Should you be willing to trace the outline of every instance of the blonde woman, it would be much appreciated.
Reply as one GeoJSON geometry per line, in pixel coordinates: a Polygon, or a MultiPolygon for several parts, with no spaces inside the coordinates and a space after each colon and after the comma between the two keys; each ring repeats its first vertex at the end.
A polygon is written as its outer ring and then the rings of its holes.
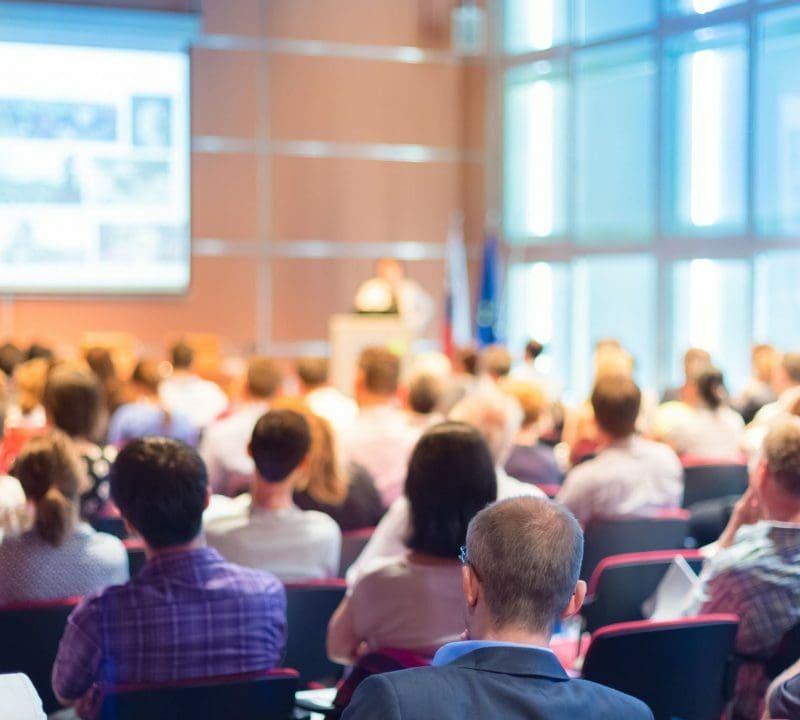
{"type": "Polygon", "coordinates": [[[57,430],[30,440],[23,448],[12,469],[12,473],[20,481],[28,503],[32,507],[33,527],[17,537],[8,537],[0,545],[0,604],[34,600],[44,600],[88,594],[109,585],[123,583],[129,578],[126,550],[118,539],[96,531],[79,519],[79,497],[89,482],[76,451],[68,437],[57,430]]]}

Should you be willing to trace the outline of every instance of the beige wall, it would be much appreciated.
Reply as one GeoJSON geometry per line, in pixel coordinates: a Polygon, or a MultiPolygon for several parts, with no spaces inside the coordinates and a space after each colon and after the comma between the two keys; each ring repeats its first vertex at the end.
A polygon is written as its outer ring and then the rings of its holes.
{"type": "MultiPolygon", "coordinates": [[[[176,298],[6,298],[0,308],[0,331],[22,339],[41,337],[68,344],[77,342],[81,331],[125,330],[136,334],[148,348],[161,348],[166,337],[183,331],[219,333],[228,352],[246,352],[258,346],[269,352],[293,356],[326,339],[329,313],[348,311],[358,283],[370,275],[375,256],[406,253],[408,274],[426,286],[441,306],[444,242],[451,213],[464,210],[468,244],[480,242],[483,223],[484,70],[480,65],[463,63],[449,52],[449,10],[453,4],[444,0],[203,0],[203,33],[192,50],[192,282],[189,294],[176,298]],[[402,160],[408,145],[420,146],[421,163],[402,160]],[[407,62],[404,48],[421,48],[421,62],[407,62]]],[[[177,10],[195,7],[194,0],[150,0],[146,6],[177,10]]]]}

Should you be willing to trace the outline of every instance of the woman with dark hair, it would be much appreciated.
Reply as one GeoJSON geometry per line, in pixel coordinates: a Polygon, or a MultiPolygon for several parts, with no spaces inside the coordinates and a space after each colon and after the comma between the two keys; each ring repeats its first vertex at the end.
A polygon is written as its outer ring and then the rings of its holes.
{"type": "Polygon", "coordinates": [[[329,624],[327,643],[329,657],[337,662],[350,663],[363,653],[385,647],[401,648],[429,658],[441,644],[457,639],[463,630],[463,599],[459,551],[465,542],[467,526],[474,515],[495,499],[497,491],[494,463],[485,442],[477,431],[465,423],[447,422],[435,426],[422,435],[411,455],[405,485],[405,494],[410,507],[410,528],[406,543],[407,551],[399,556],[377,560],[360,576],[336,611],[329,624]]]}
{"type": "Polygon", "coordinates": [[[11,472],[20,482],[28,502],[33,507],[33,528],[19,536],[6,538],[0,545],[0,603],[53,599],[87,594],[112,584],[125,582],[128,578],[127,554],[121,542],[112,536],[96,532],[88,525],[79,521],[79,498],[87,483],[86,474],[69,438],[58,430],[29,440],[15,461],[11,472]]]}

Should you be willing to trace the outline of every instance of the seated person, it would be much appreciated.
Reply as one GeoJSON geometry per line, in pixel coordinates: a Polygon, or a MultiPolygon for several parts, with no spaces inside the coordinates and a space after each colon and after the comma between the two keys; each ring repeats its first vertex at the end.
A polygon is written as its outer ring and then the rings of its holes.
{"type": "Polygon", "coordinates": [[[444,391],[444,379],[431,373],[420,372],[409,379],[405,400],[408,424],[417,431],[422,432],[445,419],[444,415],[438,410],[444,391]]]}
{"type": "Polygon", "coordinates": [[[202,513],[209,500],[206,470],[197,452],[177,440],[160,438],[134,440],[121,451],[111,470],[111,495],[129,527],[143,539],[147,561],[140,573],[126,584],[112,587],[85,599],[70,616],[53,667],[53,688],[61,703],[75,707],[80,718],[96,718],[101,699],[99,687],[106,684],[166,682],[201,677],[252,672],[276,667],[281,661],[286,639],[286,596],[276,577],[227,563],[215,550],[206,547],[201,528],[202,513]]]}
{"type": "Polygon", "coordinates": [[[293,491],[298,480],[306,471],[311,438],[309,424],[301,414],[288,409],[276,409],[270,411],[258,420],[252,434],[249,449],[255,464],[249,498],[243,498],[235,511],[208,521],[205,526],[209,544],[217,549],[229,560],[249,567],[269,570],[285,582],[333,577],[338,574],[341,546],[341,531],[333,519],[320,511],[302,511],[293,503],[293,491]]]}
{"type": "Polygon", "coordinates": [[[34,515],[33,528],[16,537],[6,537],[0,545],[0,604],[28,601],[57,599],[87,594],[128,579],[128,560],[124,545],[113,536],[97,532],[79,518],[79,501],[81,492],[88,483],[84,469],[69,438],[58,430],[45,435],[34,437],[24,446],[12,469],[33,509],[34,515]]]}
{"type": "Polygon", "coordinates": [[[569,508],[584,526],[591,520],[624,516],[652,516],[665,509],[679,508],[683,490],[683,471],[679,460],[673,450],[664,444],[643,439],[636,432],[635,426],[641,403],[641,393],[633,380],[623,375],[609,375],[599,378],[590,397],[596,423],[599,443],[597,456],[573,468],[567,475],[557,499],[569,508]]]}
{"type": "Polygon", "coordinates": [[[550,424],[546,396],[542,387],[529,382],[516,380],[503,383],[501,389],[518,400],[523,412],[522,424],[515,436],[513,446],[504,467],[507,473],[521,481],[535,484],[560,485],[563,477],[558,467],[553,448],[539,441],[542,431],[547,429],[550,424]]]}
{"type": "Polygon", "coordinates": [[[349,665],[364,653],[386,647],[405,649],[429,658],[442,643],[457,639],[463,628],[460,567],[457,559],[459,548],[464,544],[469,520],[496,497],[496,482],[493,462],[485,443],[477,431],[464,424],[449,422],[434,426],[421,437],[410,458],[405,488],[410,510],[410,532],[405,553],[371,563],[351,588],[330,621],[327,641],[328,655],[334,661],[349,665]]]}
{"type": "Polygon", "coordinates": [[[347,429],[353,422],[358,412],[358,407],[355,401],[329,383],[329,363],[326,357],[305,357],[298,360],[296,364],[296,372],[299,383],[300,391],[305,401],[315,414],[327,420],[332,427],[335,433],[340,433],[347,429]]]}
{"type": "Polygon", "coordinates": [[[579,612],[587,588],[579,578],[584,541],[574,516],[554,502],[530,497],[522,497],[495,503],[477,514],[469,525],[460,579],[465,603],[466,631],[465,640],[444,645],[434,656],[433,666],[371,676],[358,687],[342,720],[415,720],[472,718],[514,720],[533,718],[585,718],[589,720],[652,720],[653,715],[643,702],[609,688],[569,677],[547,645],[558,621],[579,612]]]}
{"type": "MultiPolygon", "coordinates": [[[[774,426],[767,435],[763,444],[761,461],[751,476],[750,488],[736,504],[728,525],[718,541],[716,553],[705,563],[701,575],[702,585],[693,606],[703,613],[734,613],[741,618],[735,647],[737,652],[751,657],[766,658],[775,652],[783,636],[800,621],[800,419],[791,419],[774,426]]],[[[733,718],[745,720],[757,720],[761,702],[767,688],[767,680],[761,662],[746,660],[739,669],[733,706],[733,718]]]]}
{"type": "Polygon", "coordinates": [[[109,424],[107,441],[119,448],[134,438],[149,436],[171,437],[185,442],[193,447],[197,445],[198,432],[187,416],[179,412],[173,412],[166,409],[159,399],[158,390],[161,379],[157,361],[144,359],[138,362],[133,371],[128,389],[131,400],[121,405],[114,411],[109,424]]]}

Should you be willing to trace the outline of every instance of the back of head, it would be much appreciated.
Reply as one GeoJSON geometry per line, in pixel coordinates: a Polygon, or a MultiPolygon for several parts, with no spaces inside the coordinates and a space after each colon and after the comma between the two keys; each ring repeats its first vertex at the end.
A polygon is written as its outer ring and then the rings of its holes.
{"type": "Polygon", "coordinates": [[[768,344],[759,344],[754,346],[751,355],[751,361],[754,372],[757,378],[763,382],[770,382],[774,370],[780,359],[780,355],[774,347],[768,344]]]}
{"type": "Polygon", "coordinates": [[[703,403],[708,407],[712,409],[716,409],[723,405],[727,400],[728,394],[724,384],[724,378],[722,372],[716,368],[709,367],[700,372],[695,381],[699,395],[703,403]]]}
{"type": "Polygon", "coordinates": [[[794,417],[776,425],[767,433],[762,446],[762,454],[769,474],[779,486],[788,494],[800,502],[800,418],[794,417]]]}
{"type": "Polygon", "coordinates": [[[488,374],[495,379],[499,379],[507,376],[511,370],[512,360],[510,353],[506,348],[500,345],[490,345],[481,354],[479,360],[481,371],[488,374]]]}
{"type": "Polygon", "coordinates": [[[72,529],[77,515],[76,504],[80,494],[89,486],[85,470],[69,438],[58,430],[43,435],[34,437],[25,444],[10,471],[20,482],[27,498],[35,505],[35,532],[46,542],[54,546],[61,546],[72,529]]]}
{"type": "Polygon", "coordinates": [[[454,369],[473,376],[477,375],[478,369],[478,355],[476,351],[473,347],[465,346],[456,348],[454,360],[454,369]]]}
{"type": "Polygon", "coordinates": [[[252,455],[257,471],[263,480],[276,483],[284,481],[301,463],[309,452],[311,441],[311,432],[307,420],[297,411],[286,409],[273,409],[262,416],[258,421],[252,433],[250,446],[252,455]]]}
{"type": "Polygon", "coordinates": [[[554,501],[530,497],[519,497],[495,503],[477,514],[470,524],[467,536],[467,558],[482,586],[487,608],[496,628],[523,628],[528,632],[549,634],[568,604],[578,582],[583,553],[583,536],[578,522],[568,510],[554,501]]]}
{"type": "Polygon", "coordinates": [[[705,369],[711,365],[711,357],[709,352],[701,348],[689,348],[684,355],[684,371],[686,380],[690,382],[694,378],[695,378],[705,369]]]}
{"type": "Polygon", "coordinates": [[[161,549],[185,544],[195,539],[201,531],[202,515],[206,505],[208,480],[205,466],[197,452],[184,443],[174,439],[149,437],[133,440],[121,450],[111,468],[110,475],[111,497],[123,516],[152,548],[161,549]]]}
{"type": "Polygon", "coordinates": [[[26,353],[26,359],[30,360],[37,359],[42,359],[51,363],[55,360],[55,355],[52,349],[42,344],[34,342],[30,345],[26,353]]]}
{"type": "Polygon", "coordinates": [[[171,362],[175,370],[189,370],[193,366],[195,355],[193,348],[183,341],[179,341],[172,346],[170,350],[171,362]]]}
{"type": "Polygon", "coordinates": [[[525,360],[535,361],[544,350],[544,346],[539,342],[531,338],[526,344],[525,349],[525,360]]]}
{"type": "Polygon", "coordinates": [[[110,351],[103,347],[95,346],[87,349],[85,353],[85,359],[88,365],[94,373],[102,382],[116,377],[117,375],[115,366],[110,351]]]}
{"type": "Polygon", "coordinates": [[[316,388],[327,384],[329,368],[327,358],[323,357],[304,357],[297,360],[296,367],[296,371],[299,378],[303,385],[308,389],[316,388]]]}
{"type": "Polygon", "coordinates": [[[282,385],[282,375],[280,369],[275,361],[267,357],[259,356],[249,359],[247,373],[247,386],[249,394],[253,397],[265,399],[270,398],[276,394],[282,385]]]}
{"type": "Polygon", "coordinates": [[[42,403],[50,365],[47,360],[39,358],[26,361],[17,366],[14,376],[20,410],[26,415],[42,403]]]}
{"type": "Polygon", "coordinates": [[[484,441],[476,430],[462,423],[446,422],[434,426],[421,436],[410,457],[404,492],[410,504],[410,534],[406,544],[413,550],[445,558],[456,558],[460,547],[464,544],[469,522],[476,513],[496,498],[496,480],[493,460],[484,441]]]}
{"type": "Polygon", "coordinates": [[[591,402],[596,422],[599,428],[609,435],[615,438],[624,438],[634,433],[641,402],[641,394],[639,388],[631,378],[623,375],[601,377],[597,380],[592,393],[591,402]]]}
{"type": "Polygon", "coordinates": [[[102,392],[98,379],[91,373],[65,366],[54,368],[48,376],[44,392],[44,404],[55,426],[74,438],[80,437],[87,438],[92,436],[96,430],[100,415],[102,400],[102,392]]]}
{"type": "Polygon", "coordinates": [[[599,343],[595,352],[594,362],[595,382],[604,377],[621,375],[632,376],[634,365],[633,359],[629,353],[619,345],[618,341],[607,340],[599,343]]]}
{"type": "Polygon", "coordinates": [[[521,425],[523,414],[519,404],[515,399],[496,390],[486,390],[468,395],[457,403],[450,412],[450,419],[470,425],[479,432],[487,444],[496,465],[504,463],[511,449],[514,438],[521,425]]]}
{"type": "Polygon", "coordinates": [[[786,352],[781,359],[781,365],[789,381],[793,385],[800,385],[800,352],[786,352]]]}
{"type": "Polygon", "coordinates": [[[430,414],[436,409],[442,397],[444,389],[444,384],[441,378],[430,374],[422,374],[410,379],[408,386],[408,404],[412,411],[421,414],[430,414]]]}
{"type": "Polygon", "coordinates": [[[142,359],[137,362],[131,376],[131,381],[140,386],[150,394],[153,395],[157,394],[159,385],[161,380],[161,373],[159,367],[159,362],[153,359],[142,359]]]}
{"type": "Polygon", "coordinates": [[[11,377],[14,373],[15,368],[25,360],[23,351],[12,342],[7,342],[0,345],[0,372],[3,372],[6,376],[11,377]]]}
{"type": "Polygon", "coordinates": [[[528,427],[538,422],[547,407],[547,399],[543,389],[538,385],[531,382],[512,380],[504,382],[501,386],[501,390],[516,399],[523,411],[522,427],[528,427]]]}
{"type": "Polygon", "coordinates": [[[375,395],[388,397],[394,395],[398,389],[400,370],[400,361],[397,355],[382,347],[369,347],[362,352],[359,361],[359,368],[364,389],[375,395]]]}

